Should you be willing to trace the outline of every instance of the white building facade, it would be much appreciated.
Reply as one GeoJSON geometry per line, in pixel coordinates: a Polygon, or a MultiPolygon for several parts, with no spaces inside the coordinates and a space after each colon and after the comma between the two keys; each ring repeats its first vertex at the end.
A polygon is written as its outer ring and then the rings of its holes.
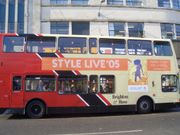
{"type": "MultiPolygon", "coordinates": [[[[177,51],[178,46],[180,38],[180,0],[0,0],[0,13],[2,14],[0,17],[0,33],[8,32],[13,33],[13,32],[22,33],[37,33],[68,34],[99,35],[108,36],[121,36],[155,38],[168,38],[173,39],[177,51]]],[[[178,50],[177,52],[177,56],[180,60],[180,55],[178,50]]]]}

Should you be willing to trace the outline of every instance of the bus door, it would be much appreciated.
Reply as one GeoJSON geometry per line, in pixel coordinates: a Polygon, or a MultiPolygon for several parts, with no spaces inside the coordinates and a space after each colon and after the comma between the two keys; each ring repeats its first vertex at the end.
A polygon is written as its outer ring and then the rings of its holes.
{"type": "Polygon", "coordinates": [[[23,82],[22,76],[18,75],[14,75],[16,76],[12,76],[12,81],[11,81],[12,83],[11,88],[12,92],[11,97],[11,107],[14,108],[22,108],[23,106],[24,92],[23,93],[22,83],[23,85],[22,80],[23,82]]]}

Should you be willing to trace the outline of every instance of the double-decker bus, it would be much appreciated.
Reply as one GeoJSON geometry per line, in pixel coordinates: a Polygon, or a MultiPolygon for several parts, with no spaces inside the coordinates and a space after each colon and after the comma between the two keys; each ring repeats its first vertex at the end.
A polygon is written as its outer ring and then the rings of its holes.
{"type": "Polygon", "coordinates": [[[32,118],[39,118],[51,113],[76,112],[93,112],[130,111],[136,111],[139,113],[148,113],[158,109],[174,107],[178,106],[180,102],[180,98],[178,72],[179,72],[174,49],[170,40],[158,39],[119,37],[91,36],[73,35],[33,34],[0,34],[0,108],[5,108],[15,110],[32,118]]]}

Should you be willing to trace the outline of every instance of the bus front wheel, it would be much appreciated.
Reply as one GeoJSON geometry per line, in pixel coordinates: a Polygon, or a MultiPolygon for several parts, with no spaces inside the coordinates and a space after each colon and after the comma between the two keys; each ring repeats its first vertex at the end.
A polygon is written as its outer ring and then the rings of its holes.
{"type": "Polygon", "coordinates": [[[45,107],[44,103],[38,100],[33,100],[35,101],[31,101],[27,106],[26,109],[26,113],[29,118],[42,118],[45,114],[45,107]]]}
{"type": "Polygon", "coordinates": [[[152,112],[153,103],[152,102],[149,98],[142,98],[138,101],[137,106],[137,110],[139,114],[144,114],[152,112]]]}

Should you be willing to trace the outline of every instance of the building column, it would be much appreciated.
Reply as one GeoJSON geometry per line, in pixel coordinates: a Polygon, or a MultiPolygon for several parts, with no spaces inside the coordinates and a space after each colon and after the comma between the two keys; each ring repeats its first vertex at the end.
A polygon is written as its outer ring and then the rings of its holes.
{"type": "Polygon", "coordinates": [[[125,22],[125,36],[128,37],[129,37],[129,31],[128,22],[125,22]]]}
{"type": "Polygon", "coordinates": [[[9,12],[9,0],[6,0],[6,5],[5,18],[5,33],[9,32],[8,31],[8,24],[9,24],[8,20],[9,12]]]}
{"type": "Polygon", "coordinates": [[[170,0],[170,8],[173,8],[173,2],[174,1],[170,0]]]}
{"type": "Polygon", "coordinates": [[[32,27],[31,25],[32,29],[32,32],[35,33],[41,33],[41,0],[33,0],[35,1],[30,0],[31,3],[32,1],[33,5],[32,4],[33,8],[28,10],[33,10],[31,12],[32,16],[32,20],[28,20],[31,21],[32,21],[32,27]]]}
{"type": "Polygon", "coordinates": [[[28,31],[28,19],[29,15],[28,11],[29,7],[29,0],[25,0],[24,3],[24,33],[27,33],[28,31]]]}
{"type": "Polygon", "coordinates": [[[72,21],[69,21],[69,35],[72,35],[72,21]]]}
{"type": "Polygon", "coordinates": [[[15,27],[14,30],[17,34],[18,21],[18,0],[15,0],[15,23],[14,21],[15,25],[14,23],[15,27]]]}

